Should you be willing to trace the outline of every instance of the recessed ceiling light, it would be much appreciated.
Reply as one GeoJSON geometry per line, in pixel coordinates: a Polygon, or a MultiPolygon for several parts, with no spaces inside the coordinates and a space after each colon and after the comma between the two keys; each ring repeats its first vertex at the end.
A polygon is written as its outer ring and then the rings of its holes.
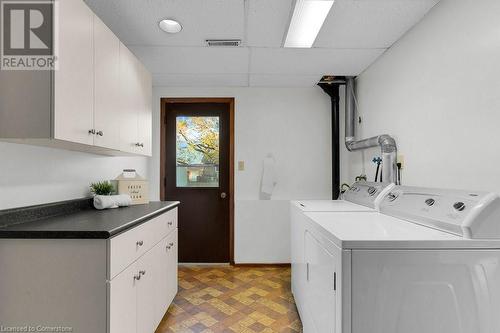
{"type": "Polygon", "coordinates": [[[306,48],[310,48],[313,44],[335,0],[297,0],[289,27],[284,45],[284,47],[306,48]]]}
{"type": "Polygon", "coordinates": [[[164,19],[159,22],[159,25],[160,29],[168,33],[174,34],[180,32],[182,29],[182,25],[178,22],[174,20],[170,19],[164,19]]]}

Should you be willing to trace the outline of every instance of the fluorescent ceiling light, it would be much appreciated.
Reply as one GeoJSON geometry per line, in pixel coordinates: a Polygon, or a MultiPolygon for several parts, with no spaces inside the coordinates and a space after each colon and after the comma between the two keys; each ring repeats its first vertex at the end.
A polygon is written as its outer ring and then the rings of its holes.
{"type": "Polygon", "coordinates": [[[160,20],[159,25],[160,29],[168,33],[172,33],[172,34],[180,32],[182,29],[182,27],[180,23],[174,20],[170,19],[165,19],[161,21],[160,20]]]}
{"type": "Polygon", "coordinates": [[[335,0],[297,0],[295,6],[284,45],[284,47],[306,48],[310,48],[313,44],[335,0]]]}

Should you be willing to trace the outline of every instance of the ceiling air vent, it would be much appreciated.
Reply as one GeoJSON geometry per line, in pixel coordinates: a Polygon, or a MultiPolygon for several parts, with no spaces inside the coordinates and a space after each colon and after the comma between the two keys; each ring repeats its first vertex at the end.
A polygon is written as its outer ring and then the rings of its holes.
{"type": "Polygon", "coordinates": [[[207,46],[212,47],[237,47],[241,45],[241,40],[239,39],[208,39],[205,41],[207,46]]]}

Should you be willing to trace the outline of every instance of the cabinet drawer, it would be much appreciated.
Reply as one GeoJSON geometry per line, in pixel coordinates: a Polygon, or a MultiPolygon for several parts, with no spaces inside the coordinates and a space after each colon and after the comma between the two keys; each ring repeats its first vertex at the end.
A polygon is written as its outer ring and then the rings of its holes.
{"type": "Polygon", "coordinates": [[[109,266],[109,279],[111,279],[153,247],[172,230],[174,229],[177,223],[177,209],[175,208],[140,225],[116,236],[110,239],[109,244],[110,249],[109,266]]]}

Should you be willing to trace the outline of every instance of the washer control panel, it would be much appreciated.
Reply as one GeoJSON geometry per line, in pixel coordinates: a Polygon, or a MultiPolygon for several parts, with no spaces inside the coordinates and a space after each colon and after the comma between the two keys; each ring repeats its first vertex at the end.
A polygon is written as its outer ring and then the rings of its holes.
{"type": "Polygon", "coordinates": [[[379,204],[383,197],[394,185],[390,183],[384,183],[362,182],[356,182],[351,186],[349,190],[345,192],[343,198],[348,201],[368,207],[374,208],[378,208],[378,204],[379,204]]]}
{"type": "Polygon", "coordinates": [[[500,197],[494,193],[470,191],[437,189],[400,186],[396,186],[383,197],[380,206],[380,212],[389,215],[468,238],[500,238],[500,197]]]}

